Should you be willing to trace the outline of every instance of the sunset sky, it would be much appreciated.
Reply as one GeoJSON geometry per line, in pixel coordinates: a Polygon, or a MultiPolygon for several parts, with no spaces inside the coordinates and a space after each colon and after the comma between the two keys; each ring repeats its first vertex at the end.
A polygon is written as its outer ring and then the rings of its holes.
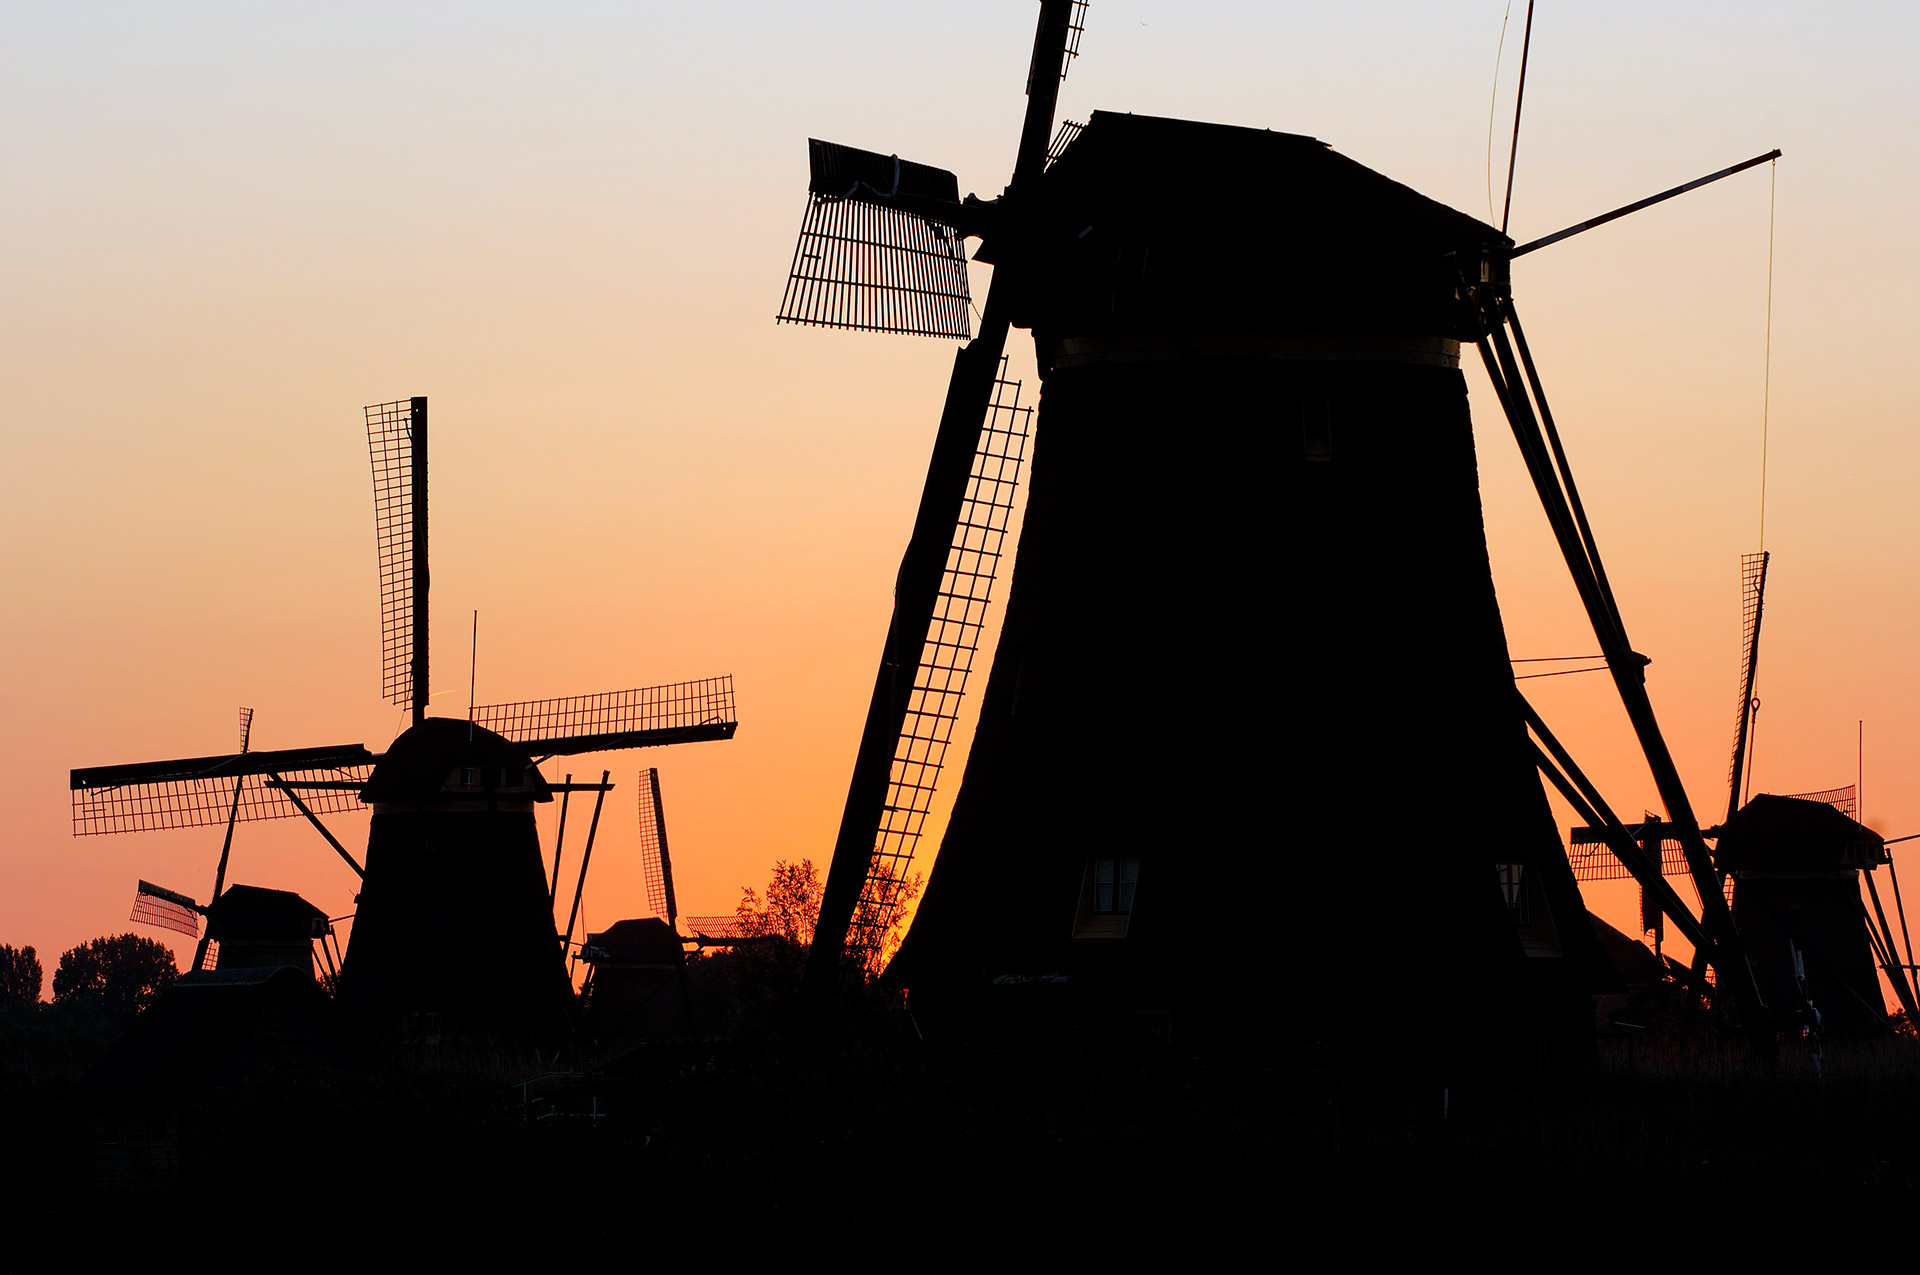
{"type": "MultiPolygon", "coordinates": [[[[1017,140],[1034,4],[1002,0],[968,9],[923,3],[134,5],[13,3],[0,12],[1,399],[9,448],[0,476],[0,658],[0,942],[36,945],[49,974],[64,947],[124,929],[137,877],[206,898],[220,829],[78,839],[68,835],[69,768],[231,750],[237,705],[256,708],[256,747],[391,741],[404,717],[382,702],[372,507],[361,405],[424,393],[433,408],[434,712],[464,711],[471,612],[478,609],[481,702],[585,693],[732,672],[742,720],[736,741],[571,761],[576,778],[615,772],[587,907],[593,926],[643,912],[632,782],[639,765],[660,767],[683,912],[725,912],[781,858],[826,861],[952,352],[947,343],[775,325],[804,197],[809,135],[952,168],[965,191],[999,193],[1017,140]]],[[[1920,21],[1912,6],[1667,5],[1542,3],[1537,15],[1511,226],[1525,240],[1778,146],[1766,548],[1773,550],[1754,791],[1794,792],[1852,784],[1864,719],[1866,820],[1891,837],[1919,831],[1920,526],[1910,351],[1920,342],[1920,242],[1912,235],[1920,112],[1908,65],[1920,21]]],[[[1770,172],[1764,167],[1517,262],[1515,292],[1665,732],[1703,817],[1723,809],[1739,659],[1739,554],[1758,548],[1770,172]]],[[[1488,125],[1504,2],[1291,4],[1099,0],[1061,99],[1062,117],[1127,110],[1308,133],[1445,203],[1489,219],[1488,125]]],[[[1483,375],[1469,367],[1489,536],[1513,655],[1531,659],[1597,650],[1483,375]]],[[[1529,681],[1529,694],[1624,817],[1661,807],[1604,676],[1529,681]]],[[[354,879],[302,823],[242,825],[229,880],[298,890],[334,916],[351,912],[354,879]]],[[[1499,84],[1491,199],[1499,201],[1525,0],[1515,0],[1499,84]]],[[[1405,683],[1404,745],[1444,747],[1447,723],[1423,718],[1419,660],[1378,673],[1405,683]]],[[[1633,930],[1631,886],[1590,891],[1596,911],[1633,930]]],[[[366,815],[329,820],[358,854],[366,815]]],[[[1015,369],[1033,384],[1031,342],[1015,336],[1015,369]]],[[[1244,225],[1248,254],[1275,248],[1244,225]]]]}

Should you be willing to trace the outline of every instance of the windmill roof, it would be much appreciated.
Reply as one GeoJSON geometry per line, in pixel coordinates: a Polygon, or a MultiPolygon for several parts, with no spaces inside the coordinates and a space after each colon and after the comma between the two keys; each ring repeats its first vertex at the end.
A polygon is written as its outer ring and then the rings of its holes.
{"type": "Polygon", "coordinates": [[[552,801],[551,791],[529,755],[522,747],[494,732],[459,718],[428,718],[403,732],[379,759],[359,796],[364,803],[412,801],[442,797],[454,772],[466,769],[503,771],[509,778],[499,790],[536,801],[552,801]]]}
{"type": "Polygon", "coordinates": [[[597,964],[638,965],[678,965],[682,959],[682,943],[677,933],[661,918],[650,917],[619,921],[605,931],[588,936],[588,960],[597,964]]]}
{"type": "Polygon", "coordinates": [[[1887,861],[1884,839],[1879,835],[1824,801],[1763,794],[1754,797],[1723,825],[1716,848],[1716,864],[1726,870],[1767,871],[1841,871],[1871,867],[1887,861]]]}
{"type": "Polygon", "coordinates": [[[1451,253],[1477,254],[1487,245],[1511,244],[1499,231],[1331,149],[1313,137],[1262,129],[1097,111],[1047,171],[1041,188],[1047,232],[1032,320],[1071,336],[1095,330],[1161,328],[1348,331],[1461,335],[1451,253]]]}
{"type": "Polygon", "coordinates": [[[224,943],[249,940],[303,940],[313,936],[315,921],[324,925],[327,919],[324,912],[295,892],[237,884],[230,887],[208,908],[209,932],[214,939],[224,943]]]}

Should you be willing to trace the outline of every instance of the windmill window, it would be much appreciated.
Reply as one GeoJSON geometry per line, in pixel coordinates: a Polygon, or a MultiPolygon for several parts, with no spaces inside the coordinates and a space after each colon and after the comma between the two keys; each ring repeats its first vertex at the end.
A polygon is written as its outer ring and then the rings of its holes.
{"type": "Polygon", "coordinates": [[[1092,867],[1092,913],[1096,915],[1125,915],[1131,912],[1138,881],[1140,861],[1138,857],[1114,856],[1095,856],[1092,867]]]}
{"type": "Polygon", "coordinates": [[[1517,926],[1525,926],[1531,923],[1530,907],[1524,875],[1526,865],[1519,863],[1501,863],[1496,866],[1503,898],[1510,921],[1517,926]]]}

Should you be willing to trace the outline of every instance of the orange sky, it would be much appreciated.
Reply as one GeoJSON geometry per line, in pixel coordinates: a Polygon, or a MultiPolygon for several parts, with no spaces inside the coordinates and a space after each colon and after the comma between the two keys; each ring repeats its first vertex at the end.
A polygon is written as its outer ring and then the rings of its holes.
{"type": "MultiPolygon", "coordinates": [[[[479,699],[558,696],[732,671],[743,723],[735,742],[574,761],[575,773],[616,772],[587,911],[594,925],[641,911],[632,772],[660,766],[684,910],[722,913],[779,858],[826,858],[950,357],[943,343],[775,326],[814,135],[940,164],[985,195],[1004,183],[1017,133],[1033,6],[1008,0],[956,21],[951,8],[892,4],[569,7],[563,15],[499,6],[12,6],[0,18],[0,150],[8,176],[0,345],[9,462],[0,472],[4,530],[0,942],[37,945],[49,973],[65,946],[123,928],[136,877],[205,896],[219,830],[75,840],[68,835],[67,769],[228,749],[237,704],[256,708],[256,746],[389,741],[402,717],[381,703],[371,498],[360,405],[420,393],[432,397],[436,711],[464,706],[469,612],[480,609],[479,699]]],[[[1852,783],[1856,720],[1867,720],[1867,819],[1891,836],[1920,830],[1914,641],[1920,598],[1909,375],[1920,257],[1909,232],[1920,109],[1903,63],[1920,19],[1896,6],[1858,8],[1844,25],[1786,5],[1541,5],[1512,223],[1527,238],[1779,145],[1767,547],[1775,552],[1762,664],[1757,790],[1798,791],[1852,783]]],[[[1669,740],[1703,812],[1722,807],[1738,662],[1738,555],[1757,546],[1768,202],[1764,168],[1519,262],[1515,290],[1669,740]]],[[[1101,3],[1062,97],[1063,115],[1126,109],[1305,132],[1464,211],[1487,217],[1487,114],[1503,5],[1101,3]]],[[[1482,377],[1470,370],[1495,571],[1515,656],[1573,655],[1595,647],[1482,377]]],[[[1625,816],[1660,807],[1603,677],[1529,682],[1535,701],[1625,816]]],[[[334,914],[351,911],[352,879],[302,825],[244,825],[231,878],[297,889],[334,914]]],[[[1631,927],[1631,886],[1593,893],[1599,911],[1631,927]]],[[[1419,668],[1387,670],[1417,713],[1419,668]]],[[[364,814],[331,821],[349,846],[364,840],[364,814]]],[[[1501,96],[1510,94],[1519,34],[1516,11],[1501,96]]]]}

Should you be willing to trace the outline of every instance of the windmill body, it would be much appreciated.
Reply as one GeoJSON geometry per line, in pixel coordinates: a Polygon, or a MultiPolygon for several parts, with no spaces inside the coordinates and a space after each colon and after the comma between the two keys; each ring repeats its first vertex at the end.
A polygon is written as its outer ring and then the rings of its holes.
{"type": "MultiPolygon", "coordinates": [[[[1890,861],[1882,837],[1826,802],[1761,793],[1745,804],[1719,831],[1716,860],[1732,877],[1732,908],[1767,1003],[1787,1012],[1811,1002],[1818,1012],[1820,1030],[1829,1035],[1879,1037],[1886,1035],[1886,1014],[1876,969],[1875,937],[1861,899],[1862,877],[1890,861]]],[[[1905,979],[1889,968],[1889,980],[1899,992],[1905,979]]]]}
{"type": "Polygon", "coordinates": [[[428,718],[400,735],[375,767],[361,796],[371,807],[366,874],[340,979],[340,999],[365,1020],[388,1025],[412,1015],[437,1015],[443,1028],[465,1034],[559,1035],[568,1025],[572,991],[556,937],[533,807],[553,797],[528,753],[491,731],[451,718],[428,718]]]}
{"type": "Polygon", "coordinates": [[[1584,1031],[1601,961],[1528,749],[1489,569],[1460,349],[1454,254],[1474,260],[1501,235],[1301,136],[1180,121],[1097,113],[1045,173],[1014,322],[1033,328],[1044,381],[1027,509],[1005,622],[962,787],[918,915],[890,974],[932,1018],[1034,995],[1217,1026],[1269,1028],[1285,1018],[1318,1036],[1389,1019],[1426,1037],[1584,1031]]]}

